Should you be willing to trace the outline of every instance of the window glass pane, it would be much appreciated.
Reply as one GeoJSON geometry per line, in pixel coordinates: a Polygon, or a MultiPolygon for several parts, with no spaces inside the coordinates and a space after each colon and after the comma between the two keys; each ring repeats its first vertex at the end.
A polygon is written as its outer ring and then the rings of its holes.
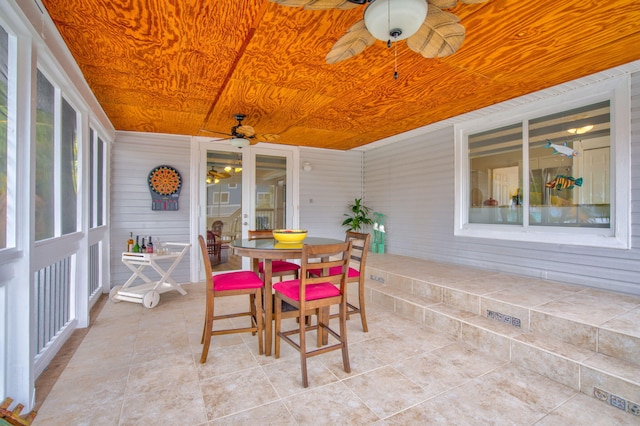
{"type": "Polygon", "coordinates": [[[104,211],[103,207],[104,197],[104,153],[105,145],[101,138],[97,138],[97,146],[98,152],[97,156],[96,183],[97,190],[95,195],[96,199],[97,221],[97,226],[101,226],[104,225],[104,211]]]}
{"type": "Polygon", "coordinates": [[[283,229],[287,227],[286,222],[286,157],[261,155],[256,155],[256,180],[255,209],[256,221],[254,229],[258,230],[271,229],[283,229]]]}
{"type": "Polygon", "coordinates": [[[532,120],[529,124],[529,153],[530,175],[529,193],[530,215],[530,225],[610,228],[610,110],[609,101],[603,102],[532,120]]]}
{"type": "Polygon", "coordinates": [[[61,145],[61,209],[62,235],[77,231],[77,188],[78,184],[77,179],[78,170],[77,163],[77,116],[76,111],[63,98],[62,103],[61,145]]]}
{"type": "Polygon", "coordinates": [[[8,181],[7,177],[8,167],[8,142],[7,135],[8,111],[8,33],[0,26],[0,248],[6,248],[7,244],[8,196],[8,181]]]}
{"type": "Polygon", "coordinates": [[[95,198],[95,164],[94,166],[96,152],[95,148],[94,131],[91,127],[89,130],[89,159],[90,157],[89,166],[89,177],[90,181],[89,188],[89,227],[94,228],[96,223],[96,219],[94,216],[95,206],[94,208],[95,198]]]}
{"type": "Polygon", "coordinates": [[[242,208],[242,177],[243,165],[241,153],[208,150],[207,155],[207,175],[205,176],[207,208],[206,213],[206,224],[208,229],[213,231],[224,239],[234,239],[240,235],[241,231],[240,223],[242,208]]]}
{"type": "Polygon", "coordinates": [[[35,239],[39,240],[54,237],[54,118],[54,100],[55,92],[53,86],[39,70],[37,76],[36,145],[36,183],[35,218],[35,239]]]}
{"type": "Polygon", "coordinates": [[[499,224],[522,224],[522,124],[518,124],[475,134],[469,136],[468,142],[470,174],[469,179],[470,196],[469,223],[499,224]]]}

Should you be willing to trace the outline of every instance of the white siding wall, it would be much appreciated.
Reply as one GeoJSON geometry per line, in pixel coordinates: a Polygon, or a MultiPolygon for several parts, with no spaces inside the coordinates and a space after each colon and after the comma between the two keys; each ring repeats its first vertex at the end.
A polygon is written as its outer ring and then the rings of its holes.
{"type": "Polygon", "coordinates": [[[631,150],[632,184],[632,250],[622,250],[506,241],[487,239],[454,237],[454,135],[452,126],[396,143],[375,148],[365,153],[364,183],[366,204],[387,215],[387,251],[413,257],[474,266],[584,285],[640,294],[640,72],[632,77],[632,121],[631,150]]]}
{"type": "Polygon", "coordinates": [[[355,151],[343,151],[307,148],[300,147],[300,161],[301,169],[304,162],[309,162],[312,168],[310,172],[300,171],[300,228],[308,230],[310,235],[332,238],[343,239],[345,230],[341,225],[349,204],[353,203],[354,199],[362,197],[362,167],[363,153],[355,151]]]}
{"type": "MultiPolygon", "coordinates": [[[[112,148],[111,189],[110,193],[111,201],[111,286],[121,285],[131,276],[131,272],[121,261],[121,255],[125,248],[130,232],[141,237],[158,237],[165,242],[190,242],[190,199],[191,195],[190,174],[190,137],[171,135],[164,135],[140,133],[118,132],[112,148]],[[169,165],[179,170],[183,182],[179,200],[179,211],[151,211],[151,197],[147,182],[148,175],[153,168],[160,165],[169,165]]],[[[190,282],[189,266],[190,261],[188,253],[176,268],[172,276],[178,283],[190,282]]],[[[154,279],[158,275],[149,268],[149,278],[154,279]]]]}

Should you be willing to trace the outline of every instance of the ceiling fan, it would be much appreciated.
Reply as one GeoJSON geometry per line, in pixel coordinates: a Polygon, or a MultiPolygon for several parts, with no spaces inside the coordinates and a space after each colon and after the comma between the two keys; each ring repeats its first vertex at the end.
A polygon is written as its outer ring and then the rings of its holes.
{"type": "Polygon", "coordinates": [[[204,132],[224,135],[231,136],[230,143],[237,148],[242,148],[247,146],[251,143],[250,139],[258,141],[271,142],[279,139],[279,136],[274,134],[257,134],[252,126],[248,125],[242,123],[246,116],[245,114],[235,114],[233,119],[237,120],[237,124],[231,127],[230,133],[224,133],[206,130],[201,130],[204,132]]]}
{"type": "MultiPolygon", "coordinates": [[[[367,3],[363,18],[350,27],[345,34],[334,45],[326,57],[326,63],[333,64],[348,59],[360,53],[377,39],[387,42],[387,46],[391,47],[392,42],[407,39],[407,45],[411,50],[428,58],[444,57],[455,53],[463,43],[465,36],[465,29],[457,16],[444,10],[455,7],[458,0],[268,0],[281,5],[302,8],[309,10],[351,9],[367,3]]],[[[482,3],[488,0],[459,0],[465,4],[473,4],[482,3]]]]}
{"type": "Polygon", "coordinates": [[[217,183],[222,179],[226,179],[231,177],[231,174],[225,171],[226,172],[219,172],[215,170],[216,169],[212,167],[207,173],[206,180],[207,183],[217,183]]]}

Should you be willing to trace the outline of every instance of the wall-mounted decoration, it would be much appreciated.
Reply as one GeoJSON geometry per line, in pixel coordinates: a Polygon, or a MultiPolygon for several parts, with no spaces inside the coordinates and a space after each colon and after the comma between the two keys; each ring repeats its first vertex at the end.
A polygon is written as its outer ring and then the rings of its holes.
{"type": "Polygon", "coordinates": [[[169,210],[173,211],[179,209],[178,199],[182,185],[181,174],[174,168],[167,165],[160,165],[151,170],[148,177],[148,184],[152,199],[152,210],[158,210],[165,211],[169,210]]]}

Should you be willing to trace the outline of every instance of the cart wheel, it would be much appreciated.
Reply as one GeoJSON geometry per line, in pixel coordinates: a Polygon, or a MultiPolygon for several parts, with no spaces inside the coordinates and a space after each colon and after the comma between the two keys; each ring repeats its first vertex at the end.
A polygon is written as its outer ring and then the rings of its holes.
{"type": "Polygon", "coordinates": [[[156,291],[154,290],[150,290],[145,293],[144,293],[142,301],[143,306],[147,308],[152,308],[156,306],[159,302],[160,298],[160,294],[156,291]]]}
{"type": "Polygon", "coordinates": [[[123,286],[119,285],[114,287],[110,290],[109,297],[109,299],[114,303],[118,303],[122,301],[114,296],[116,296],[118,292],[122,287],[123,286]]]}

